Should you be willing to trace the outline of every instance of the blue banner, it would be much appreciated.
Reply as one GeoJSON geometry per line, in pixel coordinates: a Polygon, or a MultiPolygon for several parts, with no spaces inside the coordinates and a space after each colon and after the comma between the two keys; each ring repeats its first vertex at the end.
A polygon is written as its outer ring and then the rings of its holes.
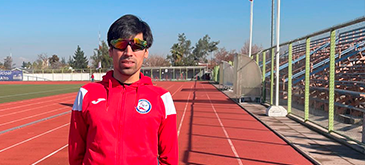
{"type": "Polygon", "coordinates": [[[6,70],[8,71],[0,71],[0,81],[22,81],[23,79],[23,72],[21,71],[12,71],[6,70]]]}

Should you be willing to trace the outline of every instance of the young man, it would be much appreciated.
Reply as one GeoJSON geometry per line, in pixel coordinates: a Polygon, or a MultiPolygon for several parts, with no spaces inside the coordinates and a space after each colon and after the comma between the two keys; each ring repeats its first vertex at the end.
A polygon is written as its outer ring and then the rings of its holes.
{"type": "Polygon", "coordinates": [[[71,165],[78,164],[105,164],[110,165],[119,164],[153,165],[162,164],[177,164],[178,160],[178,150],[176,124],[176,112],[171,95],[168,91],[159,87],[153,86],[150,78],[143,75],[140,71],[144,58],[148,57],[148,48],[152,45],[153,39],[151,31],[147,23],[132,15],[125,15],[114,22],[111,26],[108,32],[109,55],[113,58],[113,62],[114,70],[106,73],[101,82],[94,83],[90,83],[81,87],[73,106],[70,128],[69,141],[69,162],[71,165]]]}

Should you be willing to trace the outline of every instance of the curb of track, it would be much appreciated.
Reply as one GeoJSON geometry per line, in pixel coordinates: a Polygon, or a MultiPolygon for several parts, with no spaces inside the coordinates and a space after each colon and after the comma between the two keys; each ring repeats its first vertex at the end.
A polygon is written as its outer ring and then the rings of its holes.
{"type": "Polygon", "coordinates": [[[359,152],[363,154],[365,153],[365,146],[358,144],[358,142],[354,141],[353,140],[335,132],[329,132],[324,128],[310,121],[305,121],[299,117],[293,114],[288,114],[287,117],[299,123],[316,132],[340,143],[355,150],[355,151],[359,152]]]}
{"type": "Polygon", "coordinates": [[[2,131],[0,131],[0,135],[4,133],[18,129],[31,125],[38,123],[42,121],[48,120],[53,118],[67,114],[71,112],[72,111],[69,111],[65,112],[58,114],[48,117],[37,120],[29,123],[18,126],[2,131]]]}

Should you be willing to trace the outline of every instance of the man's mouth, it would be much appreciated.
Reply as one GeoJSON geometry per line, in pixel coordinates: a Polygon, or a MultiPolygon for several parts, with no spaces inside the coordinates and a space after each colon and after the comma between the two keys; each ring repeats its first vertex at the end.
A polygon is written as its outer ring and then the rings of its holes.
{"type": "Polygon", "coordinates": [[[122,60],[121,63],[122,66],[125,67],[130,67],[134,66],[135,62],[130,60],[122,60]]]}

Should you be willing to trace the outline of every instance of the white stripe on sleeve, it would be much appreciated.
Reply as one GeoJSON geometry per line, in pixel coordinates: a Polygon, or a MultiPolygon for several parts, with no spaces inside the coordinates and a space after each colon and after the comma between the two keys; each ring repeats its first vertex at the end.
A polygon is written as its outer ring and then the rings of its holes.
{"type": "Polygon", "coordinates": [[[165,108],[166,115],[165,117],[166,119],[168,115],[176,114],[176,110],[173,102],[171,94],[169,92],[165,93],[165,94],[161,96],[161,98],[163,101],[165,108]]]}
{"type": "Polygon", "coordinates": [[[82,111],[82,105],[84,97],[88,91],[86,89],[82,88],[81,87],[76,98],[74,102],[72,110],[77,111],[82,111]]]}

